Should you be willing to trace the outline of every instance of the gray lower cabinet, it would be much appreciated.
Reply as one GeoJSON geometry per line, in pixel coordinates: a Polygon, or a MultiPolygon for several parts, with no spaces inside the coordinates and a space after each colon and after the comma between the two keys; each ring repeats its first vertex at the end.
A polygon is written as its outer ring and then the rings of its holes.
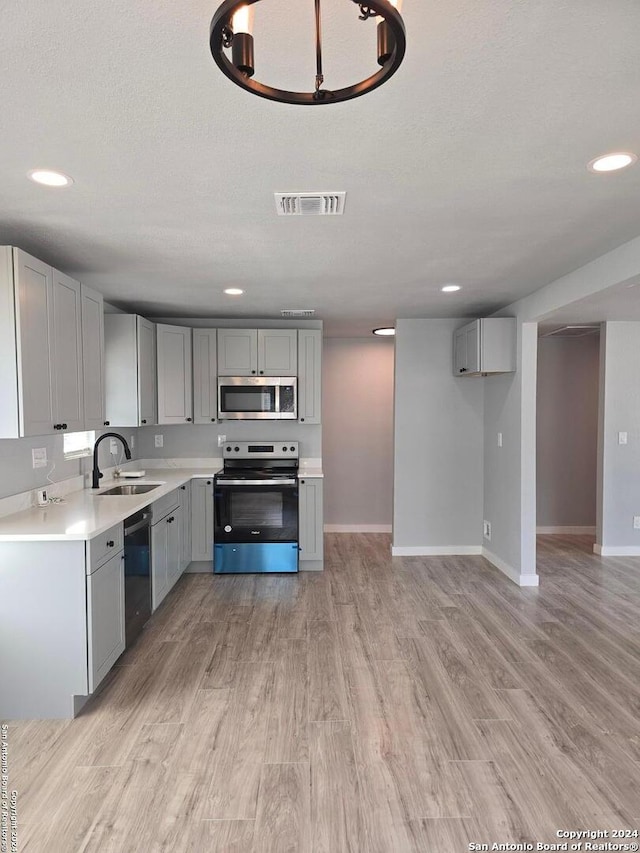
{"type": "Polygon", "coordinates": [[[3,608],[1,634],[15,640],[0,657],[0,719],[73,718],[124,650],[124,570],[122,525],[118,524],[89,541],[0,542],[0,587],[3,601],[11,605],[3,608]]]}
{"type": "Polygon", "coordinates": [[[298,333],[298,419],[300,423],[315,424],[321,424],[321,386],[322,330],[304,330],[300,329],[298,333]]]}
{"type": "Polygon", "coordinates": [[[180,563],[180,568],[181,574],[188,567],[191,561],[191,483],[186,483],[179,488],[179,496],[181,513],[180,518],[181,533],[180,540],[181,544],[180,563]]]}
{"type": "Polygon", "coordinates": [[[183,572],[183,547],[182,542],[184,527],[183,515],[186,506],[181,498],[182,490],[178,488],[157,501],[152,506],[151,549],[152,597],[152,611],[156,610],[183,572]]]}
{"type": "Polygon", "coordinates": [[[196,561],[213,561],[214,510],[213,489],[213,478],[199,478],[191,480],[191,560],[196,561]]]}
{"type": "Polygon", "coordinates": [[[88,678],[89,692],[92,694],[125,649],[124,553],[120,551],[101,565],[87,577],[87,620],[88,642],[88,678]]]}
{"type": "Polygon", "coordinates": [[[304,561],[323,561],[323,478],[305,478],[299,481],[299,541],[300,553],[299,557],[301,564],[300,568],[305,569],[304,561]]]}

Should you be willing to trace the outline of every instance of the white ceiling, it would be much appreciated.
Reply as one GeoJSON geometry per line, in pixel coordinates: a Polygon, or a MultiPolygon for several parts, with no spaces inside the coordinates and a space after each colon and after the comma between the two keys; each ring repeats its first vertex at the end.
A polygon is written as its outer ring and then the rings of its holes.
{"type": "MultiPolygon", "coordinates": [[[[0,168],[0,241],[24,247],[102,291],[108,299],[152,316],[277,316],[281,308],[315,307],[330,334],[359,334],[398,318],[484,314],[531,292],[640,233],[640,164],[619,174],[593,175],[584,166],[598,154],[617,149],[640,152],[640,4],[635,0],[488,0],[404,1],[408,54],[396,76],[377,91],[354,101],[322,107],[293,107],[261,100],[232,85],[215,67],[208,48],[208,28],[217,0],[110,0],[104,4],[73,0],[11,0],[2,4],[0,59],[2,121],[0,168]],[[275,216],[273,191],[348,191],[344,217],[285,218],[275,216]],[[35,167],[57,168],[73,176],[75,185],[63,191],[44,190],[24,178],[35,167]],[[247,295],[234,301],[220,292],[229,285],[244,287],[247,295]],[[461,293],[445,297],[438,288],[449,281],[464,285],[461,293]]],[[[311,90],[313,78],[312,0],[262,0],[256,19],[256,78],[311,90]]],[[[327,89],[374,71],[375,24],[357,21],[358,8],[348,0],[323,0],[327,89]]]]}

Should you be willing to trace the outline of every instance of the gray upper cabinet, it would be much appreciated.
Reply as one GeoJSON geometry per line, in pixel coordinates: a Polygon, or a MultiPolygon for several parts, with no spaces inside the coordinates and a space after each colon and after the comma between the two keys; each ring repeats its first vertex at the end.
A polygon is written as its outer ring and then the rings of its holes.
{"type": "Polygon", "coordinates": [[[163,324],[156,324],[157,342],[158,424],[184,424],[193,422],[192,373],[192,332],[190,328],[163,324]]]}
{"type": "Polygon", "coordinates": [[[257,375],[258,366],[257,343],[257,329],[227,329],[218,329],[217,337],[218,353],[218,376],[234,376],[257,375]]]}
{"type": "Polygon", "coordinates": [[[0,381],[0,436],[6,438],[50,434],[58,430],[77,430],[84,429],[81,307],[80,284],[19,249],[0,246],[0,361],[4,369],[0,381]]]}
{"type": "Polygon", "coordinates": [[[457,376],[475,376],[516,371],[516,318],[482,318],[467,324],[454,332],[453,343],[453,373],[457,376]]]}
{"type": "Polygon", "coordinates": [[[321,424],[321,382],[322,330],[304,330],[300,329],[298,333],[298,419],[300,423],[321,424]]]}
{"type": "Polygon", "coordinates": [[[82,356],[83,378],[84,416],[85,430],[96,430],[108,425],[105,421],[104,346],[104,323],[103,298],[101,294],[83,285],[81,289],[82,315],[82,356]]]}
{"type": "Polygon", "coordinates": [[[218,376],[249,376],[254,375],[277,376],[295,376],[297,372],[297,349],[298,333],[296,329],[218,329],[218,376]]]}
{"type": "Polygon", "coordinates": [[[296,329],[257,329],[258,375],[275,376],[297,376],[297,359],[298,333],[296,329]]]}
{"type": "Polygon", "coordinates": [[[106,419],[112,427],[149,425],[157,423],[156,366],[156,348],[155,325],[138,315],[116,314],[106,314],[104,318],[105,354],[106,419]]]}
{"type": "Polygon", "coordinates": [[[204,424],[216,422],[217,418],[217,340],[216,329],[193,329],[193,396],[194,424],[204,424]]]}
{"type": "Polygon", "coordinates": [[[53,340],[54,362],[54,416],[57,428],[67,431],[81,431],[84,427],[82,345],[82,308],[80,283],[53,269],[53,340]]]}

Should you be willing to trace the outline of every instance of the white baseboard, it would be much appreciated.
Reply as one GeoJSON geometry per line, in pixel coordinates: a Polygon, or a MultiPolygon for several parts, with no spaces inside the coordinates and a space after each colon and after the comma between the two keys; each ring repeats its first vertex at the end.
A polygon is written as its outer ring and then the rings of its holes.
{"type": "Polygon", "coordinates": [[[329,533],[392,533],[392,526],[383,524],[354,524],[350,525],[332,524],[324,524],[324,532],[329,533]]]}
{"type": "Polygon", "coordinates": [[[536,573],[530,574],[522,574],[518,570],[511,566],[485,547],[482,547],[482,554],[485,558],[515,583],[519,586],[524,587],[537,587],[539,584],[539,577],[536,573]]]}
{"type": "Polygon", "coordinates": [[[391,552],[393,556],[463,556],[478,555],[482,554],[482,546],[466,546],[392,546],[391,552]]]}
{"type": "Polygon", "coordinates": [[[596,543],[593,546],[593,552],[598,555],[603,556],[640,556],[640,546],[603,546],[596,543]]]}
{"type": "Polygon", "coordinates": [[[540,526],[536,528],[536,534],[555,534],[578,535],[595,535],[596,531],[596,526],[540,526]]]}

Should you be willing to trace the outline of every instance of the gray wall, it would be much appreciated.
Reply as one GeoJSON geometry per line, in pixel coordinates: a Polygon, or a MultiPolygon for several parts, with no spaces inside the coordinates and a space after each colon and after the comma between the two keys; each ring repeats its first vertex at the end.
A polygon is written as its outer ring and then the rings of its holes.
{"type": "Polygon", "coordinates": [[[483,467],[483,384],[486,380],[472,377],[456,378],[452,372],[452,336],[454,330],[464,324],[464,319],[398,320],[396,326],[394,471],[394,547],[422,546],[433,547],[480,546],[482,542],[483,467]]]}
{"type": "MultiPolygon", "coordinates": [[[[83,473],[90,472],[92,468],[92,461],[91,457],[65,461],[63,454],[63,435],[57,435],[20,439],[0,439],[0,499],[5,497],[49,485],[47,475],[55,462],[55,468],[51,474],[51,479],[56,482],[76,477],[83,473]],[[31,448],[46,448],[48,461],[47,467],[32,469],[31,448]]],[[[99,463],[101,468],[111,467],[114,463],[108,450],[109,440],[101,444],[99,463]]],[[[127,428],[121,431],[127,442],[132,435],[137,436],[138,429],[127,428]]],[[[131,458],[139,458],[139,450],[136,439],[131,458]]],[[[102,434],[106,429],[97,433],[102,434]]]]}
{"type": "Polygon", "coordinates": [[[599,354],[599,335],[594,334],[578,338],[540,337],[538,347],[537,409],[537,527],[578,526],[596,527],[597,442],[598,422],[599,354]]]}
{"type": "Polygon", "coordinates": [[[372,338],[328,338],[323,343],[323,448],[325,525],[375,526],[391,526],[393,507],[393,396],[394,343],[393,339],[372,338]]]}
{"type": "Polygon", "coordinates": [[[640,548],[640,530],[633,529],[633,515],[640,515],[640,381],[638,377],[638,366],[640,362],[640,322],[608,322],[603,325],[601,355],[601,381],[602,385],[599,433],[599,452],[601,456],[601,465],[599,473],[599,491],[602,503],[598,524],[597,542],[605,548],[640,548]],[[623,446],[617,442],[620,430],[628,432],[628,444],[623,446]]]}
{"type": "Polygon", "coordinates": [[[160,425],[139,428],[138,451],[141,458],[185,458],[220,457],[222,453],[217,443],[217,435],[226,435],[228,439],[249,440],[254,439],[262,441],[275,440],[298,440],[300,444],[300,454],[305,457],[320,458],[322,454],[322,426],[272,421],[227,421],[212,425],[160,425]],[[162,448],[155,448],[155,435],[163,435],[164,444],[162,448]]]}

